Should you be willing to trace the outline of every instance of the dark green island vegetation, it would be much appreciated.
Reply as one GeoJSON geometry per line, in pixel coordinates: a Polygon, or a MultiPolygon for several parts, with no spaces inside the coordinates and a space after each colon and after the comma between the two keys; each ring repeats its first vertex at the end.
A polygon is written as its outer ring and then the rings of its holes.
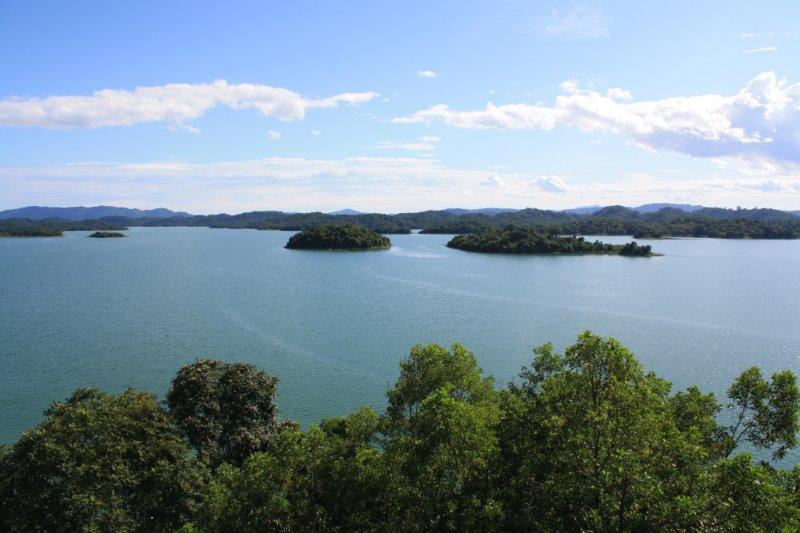
{"type": "Polygon", "coordinates": [[[540,531],[800,531],[800,466],[775,463],[796,448],[800,399],[796,376],[789,370],[767,376],[755,367],[743,371],[721,399],[694,386],[675,392],[669,382],[644,369],[631,352],[617,341],[585,332],[561,354],[548,344],[534,348],[531,364],[522,369],[518,379],[504,386],[482,371],[474,355],[464,346],[416,345],[401,363],[397,380],[387,392],[387,407],[381,415],[368,406],[304,429],[293,420],[280,421],[275,403],[277,379],[248,364],[201,359],[178,370],[164,403],[151,393],[131,389],[114,395],[95,388],[77,389],[67,400],[51,404],[39,425],[24,434],[15,444],[0,448],[0,531],[540,531]]]}
{"type": "Polygon", "coordinates": [[[116,232],[102,231],[98,231],[88,236],[94,238],[122,238],[127,236],[122,233],[116,232]]]}
{"type": "Polygon", "coordinates": [[[286,244],[286,248],[295,249],[330,250],[371,250],[388,249],[391,245],[390,239],[376,232],[361,226],[352,224],[346,225],[328,225],[304,230],[292,236],[286,244]]]}
{"type": "Polygon", "coordinates": [[[800,215],[794,212],[763,208],[733,209],[706,207],[689,212],[673,207],[662,207],[656,210],[643,212],[621,206],[607,206],[592,212],[558,211],[529,208],[516,210],[506,209],[490,209],[478,210],[448,209],[394,214],[366,213],[353,214],[307,213],[288,213],[277,211],[257,211],[234,214],[154,216],[106,216],[98,219],[80,220],[8,218],[0,220],[0,236],[11,232],[47,230],[63,231],[74,230],[117,230],[132,226],[165,227],[199,227],[299,231],[327,225],[358,225],[382,234],[407,234],[414,228],[426,233],[453,234],[473,233],[488,228],[502,228],[510,225],[540,229],[543,233],[557,235],[607,235],[644,237],[702,237],[740,239],[800,239],[800,215]]]}
{"type": "Polygon", "coordinates": [[[597,254],[647,257],[655,255],[649,245],[639,245],[634,242],[623,245],[610,244],[599,241],[589,241],[579,236],[564,236],[545,233],[535,228],[528,228],[513,226],[508,226],[504,228],[488,228],[475,233],[456,236],[447,243],[447,247],[473,252],[507,254],[597,254]]]}
{"type": "Polygon", "coordinates": [[[69,221],[57,219],[51,219],[37,220],[11,218],[7,219],[0,219],[0,237],[62,237],[64,231],[97,231],[124,230],[128,228],[123,224],[102,219],[97,219],[78,221],[69,221]]]}

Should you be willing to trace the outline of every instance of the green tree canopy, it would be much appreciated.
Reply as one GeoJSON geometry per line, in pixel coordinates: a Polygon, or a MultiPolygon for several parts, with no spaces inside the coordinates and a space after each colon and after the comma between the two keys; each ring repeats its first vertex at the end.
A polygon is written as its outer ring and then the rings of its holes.
{"type": "Polygon", "coordinates": [[[239,363],[228,363],[217,360],[199,360],[181,368],[173,381],[167,397],[167,403],[170,413],[178,425],[185,433],[189,441],[202,457],[215,466],[223,462],[239,465],[252,453],[264,450],[270,443],[278,427],[277,409],[274,404],[278,380],[249,364],[239,363]]]}
{"type": "Polygon", "coordinates": [[[306,229],[292,236],[286,244],[286,248],[297,249],[342,250],[360,250],[383,249],[391,247],[391,240],[377,232],[355,224],[332,224],[323,226],[306,229]]]}
{"type": "Polygon", "coordinates": [[[53,403],[46,412],[44,421],[35,429],[26,433],[0,458],[0,529],[8,531],[171,531],[188,518],[194,495],[199,487],[199,476],[187,457],[189,449],[153,394],[129,390],[118,395],[110,395],[96,389],[79,389],[65,402],[53,403]]]}

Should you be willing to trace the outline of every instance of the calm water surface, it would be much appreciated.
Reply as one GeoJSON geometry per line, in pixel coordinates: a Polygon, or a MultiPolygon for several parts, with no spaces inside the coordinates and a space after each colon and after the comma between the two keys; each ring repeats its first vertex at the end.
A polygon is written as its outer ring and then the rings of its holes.
{"type": "MultiPolygon", "coordinates": [[[[194,228],[132,228],[127,239],[89,239],[86,232],[70,232],[64,238],[0,239],[0,442],[12,442],[36,423],[49,402],[66,398],[75,387],[94,385],[114,392],[130,387],[152,390],[163,396],[178,367],[201,356],[248,361],[279,377],[279,405],[282,415],[307,423],[346,413],[367,402],[382,410],[386,390],[398,375],[398,364],[415,342],[464,343],[476,353],[483,368],[505,383],[530,359],[532,346],[551,341],[561,350],[583,329],[619,338],[646,366],[682,387],[696,383],[719,394],[742,369],[755,364],[768,371],[800,368],[800,241],[686,239],[651,242],[664,257],[630,258],[608,256],[522,257],[475,254],[444,248],[448,235],[392,235],[393,249],[380,252],[318,252],[284,250],[288,232],[194,228]]],[[[602,238],[612,243],[630,239],[602,238]]]]}

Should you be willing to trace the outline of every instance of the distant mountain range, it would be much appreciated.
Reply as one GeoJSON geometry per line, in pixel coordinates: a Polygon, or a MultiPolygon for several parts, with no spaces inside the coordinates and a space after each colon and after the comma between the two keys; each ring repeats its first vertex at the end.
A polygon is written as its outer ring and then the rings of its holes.
{"type": "Polygon", "coordinates": [[[81,220],[91,220],[109,217],[146,218],[157,218],[190,217],[190,213],[182,212],[177,212],[164,208],[159,208],[148,210],[110,206],[74,207],[55,207],[30,206],[10,210],[0,211],[0,219],[19,218],[41,220],[50,218],[74,221],[81,220]]]}
{"type": "MultiPolygon", "coordinates": [[[[675,209],[689,213],[701,210],[705,206],[699,205],[668,203],[651,203],[641,205],[637,207],[631,207],[630,209],[639,213],[653,213],[665,208],[675,209]]],[[[563,210],[563,212],[574,214],[583,215],[593,214],[603,209],[603,206],[597,205],[588,206],[563,210]]]]}
{"type": "Polygon", "coordinates": [[[346,208],[337,211],[333,211],[328,213],[328,214],[333,215],[353,215],[366,214],[363,212],[352,209],[346,208]]]}
{"type": "Polygon", "coordinates": [[[467,214],[474,214],[495,215],[501,213],[515,212],[521,209],[507,208],[481,208],[475,209],[453,208],[448,208],[443,210],[445,212],[456,215],[467,214]]]}

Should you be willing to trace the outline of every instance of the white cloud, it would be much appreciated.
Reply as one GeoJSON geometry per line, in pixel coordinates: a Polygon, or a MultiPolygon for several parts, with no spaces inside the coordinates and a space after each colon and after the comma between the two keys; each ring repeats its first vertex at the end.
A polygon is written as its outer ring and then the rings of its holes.
{"type": "Polygon", "coordinates": [[[484,109],[459,111],[442,104],[393,120],[398,123],[426,123],[440,121],[456,127],[475,129],[522,129],[551,130],[558,126],[574,127],[586,132],[607,132],[621,135],[637,145],[659,152],[674,152],[697,157],[743,159],[778,166],[798,166],[800,162],[800,83],[789,84],[772,72],[764,72],[748,82],[744,88],[730,96],[712,94],[645,101],[621,101],[622,92],[615,90],[616,98],[593,91],[580,90],[575,84],[561,85],[566,89],[551,106],[540,104],[509,104],[497,106],[489,102],[484,109]]]}
{"type": "Polygon", "coordinates": [[[375,147],[381,149],[397,150],[416,151],[427,151],[434,150],[436,146],[431,143],[421,142],[403,142],[385,141],[376,142],[375,147]]]}
{"type": "Polygon", "coordinates": [[[531,174],[447,167],[432,158],[412,157],[353,157],[336,160],[272,157],[267,159],[205,163],[167,162],[137,163],[84,163],[47,167],[0,167],[0,208],[36,205],[116,204],[137,207],[165,206],[199,213],[269,209],[300,210],[330,210],[346,204],[360,210],[392,212],[454,207],[484,207],[494,205],[514,207],[567,208],[577,205],[604,204],[638,205],[653,202],[671,202],[729,206],[769,206],[795,210],[800,203],[800,172],[782,177],[715,177],[691,180],[645,173],[638,173],[600,181],[570,176],[569,187],[562,177],[546,174],[532,178],[531,174]]]}
{"type": "Polygon", "coordinates": [[[269,130],[267,133],[267,138],[270,140],[278,140],[282,138],[282,134],[280,132],[273,130],[269,130]]]}
{"type": "Polygon", "coordinates": [[[8,97],[0,100],[0,125],[25,127],[32,126],[55,128],[92,128],[110,126],[128,126],[145,122],[164,122],[174,125],[182,125],[201,116],[214,107],[223,106],[235,109],[256,109],[259,113],[285,121],[302,119],[309,109],[335,107],[341,104],[356,104],[366,102],[378,96],[376,92],[349,92],[323,98],[307,98],[287,89],[255,84],[231,84],[223,80],[218,80],[211,83],[191,84],[169,84],[161,86],[139,87],[131,91],[106,89],[98,91],[89,96],[51,96],[43,98],[8,97]]]}
{"type": "Polygon", "coordinates": [[[507,187],[507,183],[500,177],[498,173],[495,172],[490,174],[481,184],[492,187],[500,187],[504,188],[507,187]]]}
{"type": "Polygon", "coordinates": [[[318,136],[322,133],[320,131],[316,129],[312,129],[310,132],[312,136],[318,136]]]}
{"type": "Polygon", "coordinates": [[[776,52],[778,47],[770,46],[763,47],[750,49],[741,50],[743,54],[752,54],[767,53],[776,52]]]}
{"type": "Polygon", "coordinates": [[[607,96],[612,99],[622,101],[628,101],[632,100],[632,95],[629,91],[619,88],[610,88],[607,92],[607,96]]]}
{"type": "Polygon", "coordinates": [[[580,92],[578,83],[574,80],[566,80],[559,85],[559,89],[563,92],[567,94],[575,94],[580,92]]]}
{"type": "Polygon", "coordinates": [[[542,36],[552,37],[564,36],[582,38],[601,37],[607,35],[611,22],[603,13],[599,7],[590,7],[582,5],[576,5],[567,11],[560,13],[556,8],[552,8],[551,16],[540,29],[542,36]]]}
{"type": "Polygon", "coordinates": [[[541,190],[548,193],[561,194],[565,193],[569,190],[561,177],[554,175],[540,175],[531,180],[532,184],[541,190]]]}
{"type": "Polygon", "coordinates": [[[418,76],[430,79],[436,78],[438,75],[435,71],[431,70],[427,69],[429,70],[420,70],[416,72],[418,76]]]}
{"type": "Polygon", "coordinates": [[[435,143],[439,141],[439,137],[435,136],[424,136],[417,142],[410,142],[380,141],[375,144],[375,147],[381,149],[399,150],[414,151],[430,151],[435,149],[436,147],[435,143]]]}

